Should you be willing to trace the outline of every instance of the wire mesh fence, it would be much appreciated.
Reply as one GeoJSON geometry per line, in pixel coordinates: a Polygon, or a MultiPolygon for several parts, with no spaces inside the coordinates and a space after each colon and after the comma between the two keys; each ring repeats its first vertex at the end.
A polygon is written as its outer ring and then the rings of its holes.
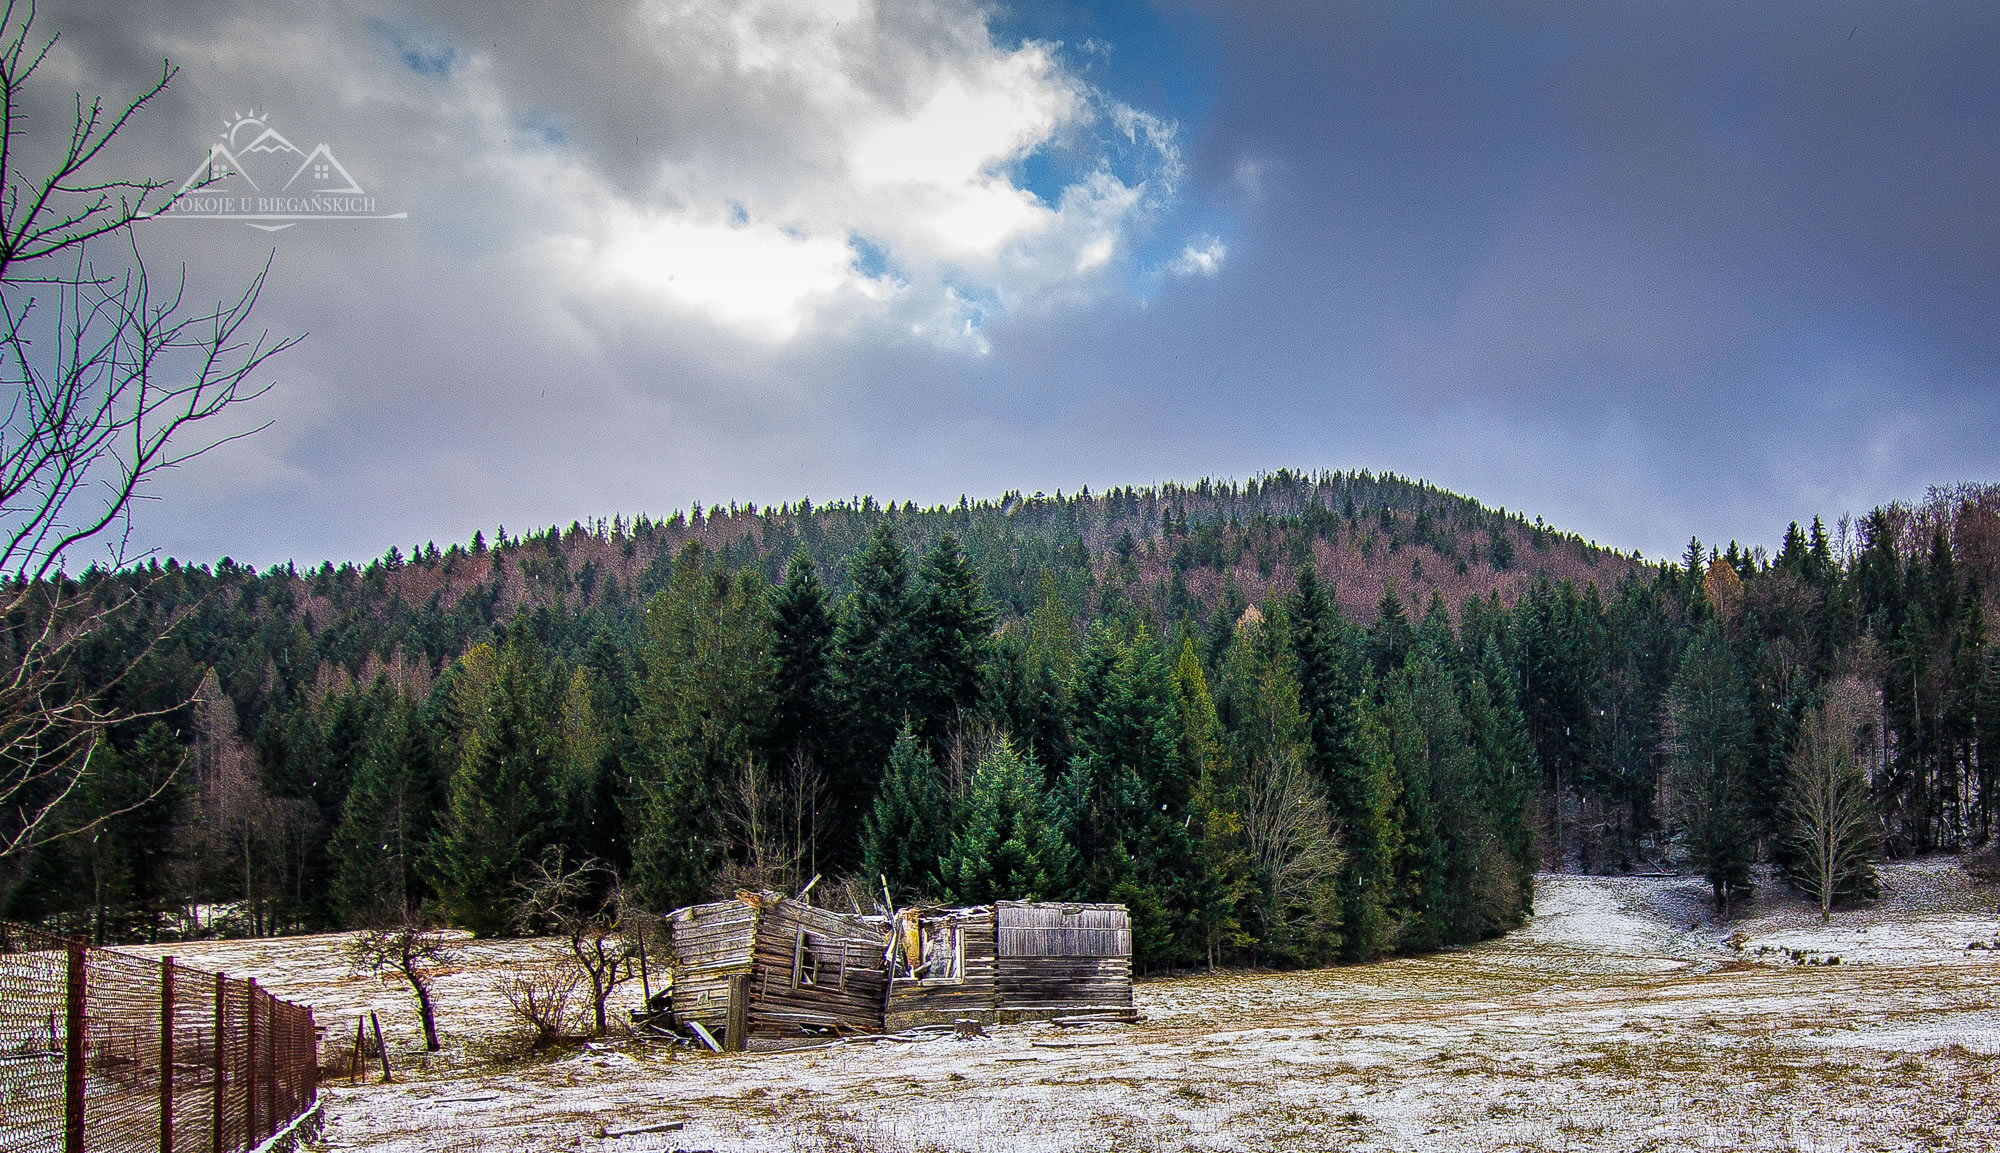
{"type": "Polygon", "coordinates": [[[254,1146],[312,1106],[317,1094],[317,1042],[312,1010],[272,996],[253,982],[105,949],[0,922],[0,1153],[109,1153],[156,1149],[163,1153],[229,1153],[254,1146]]]}

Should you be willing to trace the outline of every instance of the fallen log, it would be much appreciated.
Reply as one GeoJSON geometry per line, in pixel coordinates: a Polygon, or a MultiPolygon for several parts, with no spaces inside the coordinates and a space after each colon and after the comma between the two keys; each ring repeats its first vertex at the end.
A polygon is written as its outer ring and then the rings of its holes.
{"type": "Polygon", "coordinates": [[[654,1133],[681,1131],[686,1123],[681,1120],[669,1121],[619,1129],[600,1128],[599,1137],[609,1139],[654,1133]]]}

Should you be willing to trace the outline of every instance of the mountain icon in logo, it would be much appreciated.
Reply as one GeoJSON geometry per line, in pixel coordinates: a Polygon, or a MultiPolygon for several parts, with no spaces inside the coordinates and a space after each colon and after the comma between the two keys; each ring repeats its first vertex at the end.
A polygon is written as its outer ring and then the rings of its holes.
{"type": "Polygon", "coordinates": [[[206,157],[177,191],[174,201],[158,216],[239,220],[259,230],[279,231],[303,220],[406,219],[408,213],[378,214],[374,197],[369,195],[324,141],[308,151],[295,145],[254,110],[227,122],[219,140],[210,144],[206,157]]]}

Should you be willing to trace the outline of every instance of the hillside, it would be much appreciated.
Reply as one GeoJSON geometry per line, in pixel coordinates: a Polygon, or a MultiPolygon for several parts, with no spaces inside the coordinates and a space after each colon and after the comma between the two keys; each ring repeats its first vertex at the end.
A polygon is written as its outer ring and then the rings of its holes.
{"type": "Polygon", "coordinates": [[[913,553],[926,553],[943,533],[955,533],[1003,624],[1032,610],[1046,570],[1076,617],[1086,620],[1122,603],[1160,627],[1182,620],[1204,621],[1227,598],[1236,612],[1292,585],[1307,558],[1331,584],[1342,615],[1369,624],[1389,586],[1416,613],[1437,594],[1455,615],[1467,596],[1496,593],[1509,606],[1539,576],[1609,587],[1642,567],[1637,561],[1526,517],[1393,474],[1279,472],[1241,483],[1216,481],[1068,495],[1006,493],[999,499],[924,508],[860,499],[823,505],[717,506],[654,520],[644,516],[497,535],[494,540],[397,548],[373,563],[252,572],[225,559],[211,569],[168,562],[154,594],[166,612],[198,599],[201,613],[246,613],[267,638],[275,620],[297,624],[311,639],[311,671],[291,662],[272,674],[309,683],[371,678],[378,670],[421,681],[521,611],[622,617],[664,587],[681,549],[697,541],[730,569],[754,568],[776,583],[795,552],[805,548],[835,600],[852,587],[848,562],[886,519],[913,553]]]}
{"type": "MultiPolygon", "coordinates": [[[[119,608],[80,652],[74,679],[115,717],[61,820],[76,835],[0,863],[0,907],[28,920],[89,925],[98,935],[249,933],[362,924],[426,907],[481,935],[510,930],[514,893],[546,852],[607,863],[651,909],[812,878],[979,903],[1021,893],[1133,903],[1140,964],[1360,960],[1484,939],[1519,922],[1536,866],[1620,872],[1669,860],[1705,874],[1723,911],[1753,890],[1752,866],[1784,863],[1796,838],[1793,769],[1809,740],[1847,740],[1840,787],[1879,818],[1878,856],[1957,850],[1990,842],[2000,743],[2000,650],[1988,643],[2000,518],[1995,489],[1964,486],[1835,527],[1791,528],[1778,555],[1692,546],[1683,562],[1649,565],[1473,500],[1393,476],[1279,473],[1246,482],[1026,496],[924,509],[854,502],[709,509],[399,550],[368,564],[254,572],[231,563],[88,574],[63,598],[119,608]]],[[[1840,901],[1869,891],[1866,860],[1842,873],[1840,901]]]]}

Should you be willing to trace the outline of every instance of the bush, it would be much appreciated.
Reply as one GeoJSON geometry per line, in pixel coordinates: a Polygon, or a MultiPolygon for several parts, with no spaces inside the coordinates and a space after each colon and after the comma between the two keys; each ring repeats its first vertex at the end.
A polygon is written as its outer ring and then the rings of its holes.
{"type": "Polygon", "coordinates": [[[569,963],[539,966],[501,976],[494,981],[494,988],[506,999],[514,1018],[529,1031],[529,1051],[539,1051],[579,1037],[582,975],[569,963]]]}

